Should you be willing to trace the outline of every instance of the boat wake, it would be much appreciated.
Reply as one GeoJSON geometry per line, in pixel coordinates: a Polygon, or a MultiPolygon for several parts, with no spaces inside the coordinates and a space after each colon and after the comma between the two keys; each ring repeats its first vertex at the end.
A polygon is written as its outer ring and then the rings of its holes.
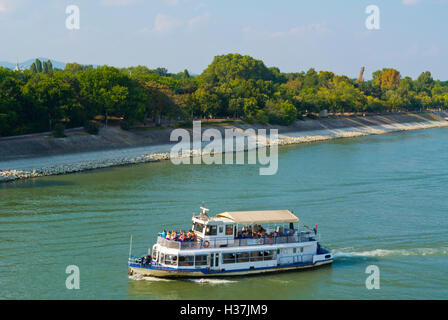
{"type": "Polygon", "coordinates": [[[217,279],[213,279],[201,278],[199,279],[189,279],[189,281],[190,281],[201,284],[208,284],[217,285],[224,284],[234,283],[238,282],[233,280],[217,279]]]}
{"type": "Polygon", "coordinates": [[[174,280],[163,278],[153,277],[137,275],[131,275],[133,276],[129,276],[129,279],[137,281],[142,281],[142,280],[146,281],[159,282],[165,282],[172,281],[174,280]]]}
{"type": "MultiPolygon", "coordinates": [[[[205,284],[218,285],[223,284],[236,283],[237,281],[228,280],[220,279],[211,279],[202,278],[198,279],[185,279],[185,280],[200,284],[205,284]]],[[[172,279],[155,277],[136,275],[130,275],[129,279],[137,281],[141,281],[160,282],[164,282],[175,281],[175,279],[172,279]]]]}
{"type": "Polygon", "coordinates": [[[334,259],[342,258],[365,257],[377,257],[400,256],[448,256],[448,247],[442,247],[440,248],[425,248],[403,249],[397,249],[393,250],[385,249],[377,249],[368,251],[354,252],[346,252],[342,251],[334,253],[334,259]]]}

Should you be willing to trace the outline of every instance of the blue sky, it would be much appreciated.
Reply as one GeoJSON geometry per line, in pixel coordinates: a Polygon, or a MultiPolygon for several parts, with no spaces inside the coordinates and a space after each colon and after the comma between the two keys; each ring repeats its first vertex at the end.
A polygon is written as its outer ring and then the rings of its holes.
{"type": "Polygon", "coordinates": [[[436,79],[448,80],[447,56],[448,0],[279,0],[275,1],[253,0],[42,0],[0,0],[0,61],[22,61],[40,56],[66,62],[77,62],[87,64],[105,64],[117,66],[146,65],[151,68],[166,67],[171,72],[179,72],[186,68],[194,73],[200,73],[212,60],[215,55],[236,52],[249,55],[262,60],[269,66],[278,66],[282,72],[297,72],[313,67],[318,70],[327,70],[357,78],[361,66],[365,66],[368,79],[375,70],[385,67],[395,67],[405,76],[417,77],[420,72],[429,70],[436,79]],[[68,30],[65,26],[65,7],[72,3],[80,8],[80,30],[68,30]],[[373,4],[380,8],[380,30],[369,30],[365,27],[366,7],[373,4]]]}

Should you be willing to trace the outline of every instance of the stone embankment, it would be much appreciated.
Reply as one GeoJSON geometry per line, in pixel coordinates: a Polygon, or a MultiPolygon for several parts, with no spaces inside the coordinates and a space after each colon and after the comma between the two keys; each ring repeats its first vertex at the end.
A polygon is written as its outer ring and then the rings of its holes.
{"type": "Polygon", "coordinates": [[[99,161],[94,160],[88,161],[81,161],[71,164],[62,164],[30,171],[16,170],[9,170],[0,172],[0,182],[6,182],[15,180],[33,178],[45,176],[66,174],[111,167],[160,161],[169,159],[169,153],[159,153],[157,154],[152,154],[129,158],[124,157],[99,161]]]}
{"type": "MultiPolygon", "coordinates": [[[[320,122],[320,129],[285,132],[279,134],[277,145],[287,145],[323,141],[333,139],[365,136],[370,135],[384,134],[392,132],[435,128],[448,127],[448,122],[443,115],[427,119],[420,119],[423,121],[402,123],[394,122],[388,118],[380,123],[371,123],[370,125],[362,124],[350,127],[342,126],[337,127],[331,126],[325,126],[329,123],[320,122]]],[[[72,161],[68,163],[59,164],[31,170],[25,170],[3,169],[0,173],[0,183],[11,181],[45,176],[66,174],[111,167],[152,162],[170,159],[170,147],[168,144],[162,152],[145,154],[133,157],[113,157],[101,160],[86,160],[72,161]]],[[[198,151],[194,150],[190,150],[185,156],[188,157],[199,155],[198,151]]],[[[256,147],[262,147],[266,146],[258,143],[256,147]]],[[[357,123],[359,123],[364,119],[360,119],[357,123]]]]}

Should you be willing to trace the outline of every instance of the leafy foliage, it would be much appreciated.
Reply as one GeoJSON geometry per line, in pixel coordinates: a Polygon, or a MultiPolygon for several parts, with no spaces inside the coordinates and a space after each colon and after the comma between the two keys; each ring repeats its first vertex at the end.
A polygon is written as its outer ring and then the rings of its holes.
{"type": "Polygon", "coordinates": [[[90,121],[99,116],[104,119],[111,117],[119,118],[127,129],[137,122],[145,124],[149,121],[159,126],[163,118],[180,121],[179,126],[189,127],[193,119],[203,117],[211,118],[222,117],[241,118],[249,122],[269,123],[283,125],[288,125],[308,114],[308,116],[326,109],[331,113],[352,112],[386,112],[404,110],[418,110],[430,108],[448,108],[448,81],[434,80],[429,71],[424,72],[415,80],[409,77],[402,77],[398,70],[387,68],[373,72],[373,80],[361,82],[327,71],[310,70],[294,73],[281,73],[278,68],[268,67],[260,60],[238,54],[218,55],[200,76],[193,76],[186,70],[173,75],[165,68],[150,69],[144,65],[120,69],[107,66],[96,67],[70,63],[62,70],[53,69],[50,61],[42,62],[37,59],[27,71],[16,72],[0,67],[0,136],[47,131],[55,131],[61,122],[68,128],[85,125],[86,131],[93,134],[98,134],[98,124],[90,121]]]}

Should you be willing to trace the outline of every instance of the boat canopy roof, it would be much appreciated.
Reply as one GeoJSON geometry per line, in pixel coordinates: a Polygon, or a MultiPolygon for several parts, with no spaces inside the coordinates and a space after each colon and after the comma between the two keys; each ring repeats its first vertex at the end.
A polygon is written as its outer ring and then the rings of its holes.
{"type": "Polygon", "coordinates": [[[230,219],[234,221],[238,224],[246,225],[257,224],[273,224],[292,223],[299,222],[299,218],[294,215],[293,213],[288,210],[267,210],[263,211],[247,211],[229,212],[219,213],[216,217],[226,218],[230,219]]]}

